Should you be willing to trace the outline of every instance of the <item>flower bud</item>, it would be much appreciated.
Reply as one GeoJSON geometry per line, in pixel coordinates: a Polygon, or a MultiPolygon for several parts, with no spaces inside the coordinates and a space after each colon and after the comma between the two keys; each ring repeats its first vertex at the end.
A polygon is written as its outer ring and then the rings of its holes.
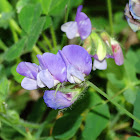
{"type": "Polygon", "coordinates": [[[97,33],[93,32],[92,32],[91,36],[95,45],[96,49],[96,53],[98,57],[98,58],[101,62],[106,56],[106,46],[102,40],[98,35],[97,33]]]}
{"type": "Polygon", "coordinates": [[[124,59],[122,50],[119,43],[115,40],[112,38],[111,39],[111,45],[112,49],[115,62],[117,65],[122,65],[124,63],[124,59]]]}

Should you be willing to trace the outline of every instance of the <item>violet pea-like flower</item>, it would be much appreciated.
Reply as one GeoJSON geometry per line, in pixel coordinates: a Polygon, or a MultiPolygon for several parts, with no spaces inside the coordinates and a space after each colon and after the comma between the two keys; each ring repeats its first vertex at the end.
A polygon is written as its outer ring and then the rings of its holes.
{"type": "Polygon", "coordinates": [[[138,0],[129,0],[129,8],[130,12],[134,19],[139,20],[140,20],[140,1],[138,0]]]}
{"type": "Polygon", "coordinates": [[[45,53],[42,55],[37,55],[39,62],[41,71],[40,69],[40,71],[37,76],[37,80],[38,84],[40,87],[43,87],[48,86],[46,87],[51,88],[56,85],[60,82],[62,83],[62,82],[66,81],[66,66],[64,62],[59,53],[55,55],[56,54],[49,53],[45,53]]]}
{"type": "Polygon", "coordinates": [[[24,89],[31,90],[37,89],[39,87],[37,83],[37,75],[39,71],[39,66],[33,63],[27,62],[20,62],[17,67],[16,71],[21,75],[26,76],[23,80],[22,79],[21,85],[24,89]]]}
{"type": "Polygon", "coordinates": [[[84,80],[85,75],[87,75],[91,72],[92,66],[92,61],[91,57],[86,50],[82,47],[78,45],[69,45],[65,46],[62,50],[63,51],[59,51],[59,52],[65,63],[67,68],[67,80],[71,83],[79,83],[84,80]]]}
{"type": "Polygon", "coordinates": [[[82,40],[86,39],[90,34],[92,29],[91,21],[90,20],[86,14],[82,12],[81,11],[83,7],[81,4],[77,9],[77,11],[75,21],[71,21],[66,23],[61,26],[61,30],[66,33],[67,37],[70,39],[72,39],[76,37],[80,36],[82,40]]]}
{"type": "Polygon", "coordinates": [[[65,94],[59,91],[56,92],[56,94],[55,94],[55,90],[50,90],[52,91],[45,91],[43,98],[44,98],[44,101],[48,107],[52,108],[56,110],[57,109],[61,109],[66,108],[70,106],[74,103],[75,100],[72,100],[75,95],[75,93],[69,93],[65,94]]]}

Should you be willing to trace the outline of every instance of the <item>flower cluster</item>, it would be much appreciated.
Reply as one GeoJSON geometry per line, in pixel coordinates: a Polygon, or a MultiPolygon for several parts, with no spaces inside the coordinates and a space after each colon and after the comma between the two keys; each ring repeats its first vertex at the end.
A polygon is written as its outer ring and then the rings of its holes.
{"type": "MultiPolygon", "coordinates": [[[[85,40],[84,48],[78,45],[68,45],[63,47],[63,49],[58,51],[57,54],[48,53],[48,52],[41,55],[37,55],[38,60],[39,62],[39,66],[33,63],[27,62],[21,62],[17,67],[17,72],[21,75],[25,76],[20,85],[25,89],[29,90],[33,90],[39,88],[44,88],[44,87],[49,89],[54,88],[57,84],[62,83],[68,83],[66,82],[77,84],[76,86],[85,80],[85,76],[89,75],[92,69],[92,56],[94,59],[93,66],[93,70],[98,69],[102,70],[107,68],[106,58],[114,58],[116,65],[123,65],[123,56],[121,48],[118,42],[111,38],[108,34],[104,32],[99,35],[95,32],[92,32],[92,28],[90,20],[85,13],[81,12],[83,6],[79,6],[77,10],[75,21],[67,22],[61,26],[61,31],[66,32],[67,38],[71,39],[75,37],[80,36],[82,40],[85,40]],[[92,46],[92,42],[94,42],[94,46],[92,46]]],[[[43,98],[48,107],[55,109],[61,109],[71,106],[78,97],[81,90],[73,87],[72,86],[70,90],[64,93],[60,91],[50,90],[45,91],[43,98]]]]}
{"type": "MultiPolygon", "coordinates": [[[[24,89],[30,90],[34,90],[34,89],[46,87],[50,89],[57,85],[59,83],[67,82],[74,83],[80,83],[84,81],[84,77],[90,73],[92,68],[92,61],[91,57],[88,53],[83,47],[76,45],[68,45],[63,48],[63,49],[58,51],[57,55],[50,53],[45,53],[42,55],[37,55],[37,57],[39,61],[39,66],[33,63],[27,62],[20,62],[16,69],[18,73],[26,77],[22,80],[21,85],[24,89]]],[[[70,101],[72,100],[74,95],[71,95],[74,93],[68,93],[62,96],[62,93],[58,91],[55,97],[55,91],[46,91],[44,95],[44,99],[47,105],[55,109],[56,109],[58,105],[58,108],[68,107],[66,106],[71,105],[70,101]],[[51,104],[50,101],[52,98],[52,102],[56,102],[51,104]],[[60,105],[63,104],[63,107],[60,105]],[[59,97],[58,98],[58,99],[55,98],[59,97]]]]}
{"type": "Polygon", "coordinates": [[[125,15],[128,23],[132,30],[135,32],[139,30],[140,30],[140,1],[138,0],[129,0],[129,4],[126,5],[125,10],[125,15]]]}
{"type": "Polygon", "coordinates": [[[116,64],[120,66],[121,65],[124,63],[123,53],[119,43],[113,38],[109,36],[106,32],[102,32],[99,34],[95,33],[97,32],[92,32],[90,36],[86,39],[84,45],[84,49],[85,47],[94,59],[93,66],[93,70],[100,69],[98,70],[103,70],[107,69],[107,65],[106,58],[110,58],[114,59],[116,64]]]}

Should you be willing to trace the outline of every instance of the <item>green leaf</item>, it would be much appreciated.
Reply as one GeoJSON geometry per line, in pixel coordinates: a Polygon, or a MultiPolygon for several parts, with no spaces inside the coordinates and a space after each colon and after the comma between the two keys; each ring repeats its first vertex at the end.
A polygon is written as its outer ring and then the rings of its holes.
{"type": "MultiPolygon", "coordinates": [[[[133,112],[134,116],[136,116],[139,120],[140,118],[140,110],[139,112],[140,106],[140,89],[138,89],[136,99],[134,105],[134,111],[133,112]]],[[[138,135],[140,135],[140,124],[135,121],[134,120],[133,127],[134,131],[135,130],[138,135]]]]}
{"type": "Polygon", "coordinates": [[[29,4],[24,7],[22,9],[19,14],[19,22],[21,26],[25,31],[25,32],[30,33],[33,27],[33,26],[37,21],[40,16],[42,11],[41,6],[40,4],[33,5],[29,4]]]}
{"type": "Polygon", "coordinates": [[[47,15],[48,15],[48,11],[49,12],[52,1],[53,0],[41,0],[42,8],[43,8],[43,12],[47,15]]]}
{"type": "Polygon", "coordinates": [[[125,98],[129,103],[134,104],[136,98],[137,90],[134,88],[130,88],[128,89],[123,93],[125,98]]]}
{"type": "Polygon", "coordinates": [[[46,20],[43,30],[45,30],[51,26],[52,24],[52,20],[50,16],[46,16],[46,20]]]}
{"type": "Polygon", "coordinates": [[[65,9],[66,4],[67,6],[68,0],[53,0],[51,4],[51,6],[49,10],[49,13],[47,14],[52,15],[59,15],[62,11],[66,10],[65,9]]]}
{"type": "Polygon", "coordinates": [[[56,139],[60,139],[63,140],[70,139],[73,135],[74,137],[74,135],[80,126],[82,121],[82,116],[68,115],[70,116],[64,116],[57,120],[54,127],[53,131],[53,135],[56,139]]]}
{"type": "Polygon", "coordinates": [[[27,37],[26,48],[25,47],[26,51],[31,51],[33,46],[34,46],[39,37],[39,36],[41,33],[43,29],[46,19],[46,17],[40,17],[37,21],[35,25],[33,27],[30,33],[27,37]]]}
{"type": "Polygon", "coordinates": [[[109,121],[110,115],[109,110],[107,105],[100,105],[96,107],[90,111],[86,117],[85,123],[85,127],[83,131],[82,136],[84,140],[96,140],[97,138],[103,130],[104,129],[105,129],[109,121]]]}
{"type": "Polygon", "coordinates": [[[7,96],[9,87],[8,80],[5,76],[4,76],[0,78],[0,102],[4,101],[7,96]]]}
{"type": "Polygon", "coordinates": [[[140,140],[140,138],[135,136],[132,136],[127,139],[128,140],[140,140]]]}
{"type": "Polygon", "coordinates": [[[20,13],[21,9],[28,4],[30,0],[19,0],[16,5],[17,13],[20,13]]]}
{"type": "Polygon", "coordinates": [[[3,12],[8,12],[12,11],[12,7],[10,3],[9,4],[8,0],[0,0],[0,13],[3,12]]]}
{"type": "Polygon", "coordinates": [[[26,39],[24,36],[23,38],[19,40],[16,44],[12,45],[5,53],[5,60],[10,61],[11,61],[19,57],[21,54],[23,50],[26,40],[26,39]]]}

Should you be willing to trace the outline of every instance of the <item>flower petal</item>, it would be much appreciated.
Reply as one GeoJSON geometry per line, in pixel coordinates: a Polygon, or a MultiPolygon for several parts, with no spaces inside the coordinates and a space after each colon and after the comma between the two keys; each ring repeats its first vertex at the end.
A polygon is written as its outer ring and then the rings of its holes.
{"type": "Polygon", "coordinates": [[[84,77],[82,73],[78,70],[73,67],[72,65],[68,65],[67,68],[67,80],[71,83],[81,83],[79,82],[84,81],[84,77]]]}
{"type": "Polygon", "coordinates": [[[42,55],[37,55],[37,59],[38,58],[41,69],[43,70],[47,69],[46,60],[44,58],[44,54],[48,54],[49,53],[45,53],[42,55]]]}
{"type": "Polygon", "coordinates": [[[34,80],[26,77],[22,80],[21,85],[22,87],[27,90],[33,90],[38,88],[36,80],[34,80]]]}
{"type": "Polygon", "coordinates": [[[90,20],[86,14],[82,12],[81,13],[82,8],[81,4],[77,9],[77,12],[75,20],[77,23],[78,27],[78,31],[82,40],[86,39],[90,34],[92,29],[91,21],[90,20]]]}
{"type": "Polygon", "coordinates": [[[68,45],[64,47],[61,52],[62,52],[63,56],[64,55],[71,65],[72,65],[78,70],[83,73],[87,75],[91,72],[92,66],[92,61],[91,57],[88,53],[83,47],[76,45],[68,45]]]}
{"type": "Polygon", "coordinates": [[[46,85],[41,81],[40,76],[40,71],[37,76],[37,85],[41,88],[45,87],[46,85]]]}
{"type": "Polygon", "coordinates": [[[107,69],[107,64],[106,59],[105,59],[101,61],[100,61],[96,59],[94,59],[93,66],[93,70],[100,69],[98,70],[103,70],[107,69]]]}
{"type": "Polygon", "coordinates": [[[66,32],[67,37],[70,39],[72,39],[77,36],[78,32],[77,22],[73,21],[69,21],[71,22],[68,22],[64,24],[61,26],[61,30],[64,32],[66,32]]]}
{"type": "Polygon", "coordinates": [[[61,109],[66,108],[72,105],[73,102],[71,101],[72,99],[71,93],[65,94],[59,91],[56,93],[56,96],[55,94],[55,90],[51,90],[53,91],[45,91],[43,98],[44,98],[44,101],[48,107],[52,108],[56,110],[57,109],[61,109]]]}
{"type": "Polygon", "coordinates": [[[65,63],[59,53],[57,55],[50,53],[46,53],[42,55],[44,56],[43,57],[45,61],[45,63],[49,71],[53,76],[55,79],[61,81],[59,82],[64,82],[66,79],[66,67],[65,63]]]}
{"type": "Polygon", "coordinates": [[[133,0],[129,0],[129,8],[132,15],[134,19],[139,20],[140,20],[140,2],[136,0],[134,2],[133,0]]]}
{"type": "Polygon", "coordinates": [[[39,70],[38,66],[32,63],[28,62],[20,62],[17,67],[16,71],[21,75],[25,76],[32,79],[36,79],[37,78],[37,74],[39,70]]]}
{"type": "Polygon", "coordinates": [[[54,78],[53,77],[48,70],[43,70],[39,72],[39,76],[41,81],[49,88],[52,88],[54,85],[54,78]]]}

